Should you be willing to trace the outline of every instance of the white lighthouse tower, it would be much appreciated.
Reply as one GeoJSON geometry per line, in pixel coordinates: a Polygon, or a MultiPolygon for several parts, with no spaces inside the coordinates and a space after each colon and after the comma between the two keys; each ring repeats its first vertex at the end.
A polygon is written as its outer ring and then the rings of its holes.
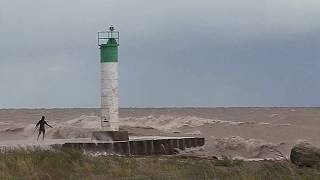
{"type": "Polygon", "coordinates": [[[114,26],[110,26],[108,31],[98,32],[98,44],[100,48],[101,75],[101,126],[103,130],[110,131],[119,131],[119,122],[118,91],[118,56],[119,36],[119,32],[114,30],[114,26]]]}
{"type": "Polygon", "coordinates": [[[99,140],[110,141],[108,140],[117,141],[129,141],[128,131],[119,131],[119,119],[118,80],[118,56],[119,36],[119,32],[114,30],[114,26],[110,26],[108,31],[98,32],[98,43],[100,50],[101,74],[101,129],[97,131],[92,132],[92,139],[99,140]]]}

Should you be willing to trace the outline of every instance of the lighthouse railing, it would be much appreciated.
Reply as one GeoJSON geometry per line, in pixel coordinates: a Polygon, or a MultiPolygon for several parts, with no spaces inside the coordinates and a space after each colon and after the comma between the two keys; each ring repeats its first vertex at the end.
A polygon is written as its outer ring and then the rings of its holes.
{"type": "Polygon", "coordinates": [[[119,45],[119,32],[117,31],[101,31],[103,32],[98,32],[98,44],[99,46],[103,44],[106,44],[109,38],[110,39],[112,38],[117,40],[117,41],[119,45]]]}

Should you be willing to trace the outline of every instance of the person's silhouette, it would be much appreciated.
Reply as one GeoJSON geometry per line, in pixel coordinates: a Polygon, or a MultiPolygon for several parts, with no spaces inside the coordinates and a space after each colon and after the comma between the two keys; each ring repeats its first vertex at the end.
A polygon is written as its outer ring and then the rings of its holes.
{"type": "Polygon", "coordinates": [[[52,128],[53,127],[49,125],[45,120],[45,116],[42,116],[41,120],[37,123],[35,128],[37,128],[39,125],[39,133],[37,139],[38,142],[39,137],[41,134],[42,132],[43,136],[43,140],[44,140],[45,134],[45,125],[46,125],[52,128]]]}

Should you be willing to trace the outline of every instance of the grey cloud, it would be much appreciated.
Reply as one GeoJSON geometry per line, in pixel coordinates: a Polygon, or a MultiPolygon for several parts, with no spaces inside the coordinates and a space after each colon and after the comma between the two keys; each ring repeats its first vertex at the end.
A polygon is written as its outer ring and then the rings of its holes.
{"type": "Polygon", "coordinates": [[[129,1],[77,0],[61,1],[43,1],[39,0],[21,1],[2,0],[0,6],[0,107],[99,107],[99,53],[96,41],[96,32],[104,29],[111,23],[121,31],[120,50],[120,88],[121,106],[318,106],[320,83],[316,81],[319,74],[319,34],[320,22],[315,18],[320,16],[320,2],[315,0],[304,1],[300,0],[203,0],[151,1],[147,0],[129,1]]]}

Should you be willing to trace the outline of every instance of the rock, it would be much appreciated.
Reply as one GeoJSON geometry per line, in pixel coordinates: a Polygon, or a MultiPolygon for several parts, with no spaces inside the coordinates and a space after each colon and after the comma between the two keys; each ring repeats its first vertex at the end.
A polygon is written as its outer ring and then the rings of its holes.
{"type": "Polygon", "coordinates": [[[319,167],[320,165],[320,148],[314,146],[310,143],[305,141],[300,141],[293,147],[291,151],[290,158],[291,162],[299,166],[314,167],[319,167]]]}

